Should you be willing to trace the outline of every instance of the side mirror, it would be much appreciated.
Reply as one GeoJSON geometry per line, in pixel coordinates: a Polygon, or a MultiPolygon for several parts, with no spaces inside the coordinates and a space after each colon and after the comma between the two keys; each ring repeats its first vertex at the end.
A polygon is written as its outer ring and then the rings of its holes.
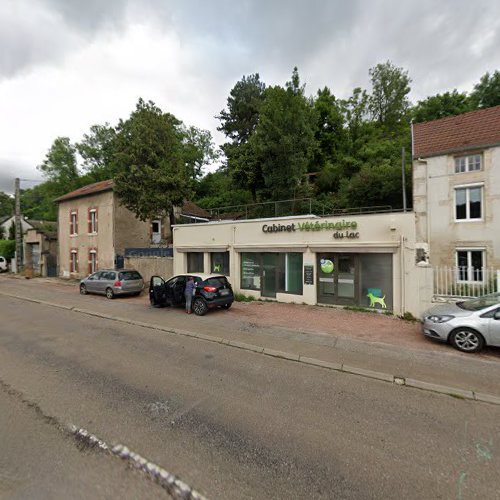
{"type": "Polygon", "coordinates": [[[496,320],[500,320],[500,311],[497,310],[494,314],[494,319],[496,320]]]}

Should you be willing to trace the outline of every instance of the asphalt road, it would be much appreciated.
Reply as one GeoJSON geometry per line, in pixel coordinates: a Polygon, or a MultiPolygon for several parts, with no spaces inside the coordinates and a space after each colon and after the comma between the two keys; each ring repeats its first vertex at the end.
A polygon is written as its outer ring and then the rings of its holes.
{"type": "Polygon", "coordinates": [[[500,407],[396,386],[352,375],[320,369],[204,341],[102,319],[2,296],[0,300],[0,497],[11,498],[67,498],[72,497],[133,498],[165,495],[163,490],[115,458],[81,448],[53,422],[83,427],[112,444],[121,443],[170,471],[209,498],[408,498],[489,498],[500,498],[500,407]]]}

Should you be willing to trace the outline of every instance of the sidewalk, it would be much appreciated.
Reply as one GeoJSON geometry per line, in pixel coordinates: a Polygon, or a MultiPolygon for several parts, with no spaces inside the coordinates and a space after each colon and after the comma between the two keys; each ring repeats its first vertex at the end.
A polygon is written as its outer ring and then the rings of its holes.
{"type": "Polygon", "coordinates": [[[202,317],[184,314],[181,309],[173,308],[154,309],[150,307],[147,296],[109,300],[101,296],[80,296],[77,287],[54,280],[33,279],[21,280],[2,277],[0,281],[0,293],[43,301],[133,323],[152,325],[152,334],[161,334],[158,329],[189,334],[197,333],[214,340],[224,339],[224,343],[244,343],[264,349],[286,353],[293,358],[309,358],[339,366],[354,367],[408,379],[500,396],[500,349],[491,348],[478,355],[463,354],[446,345],[430,341],[422,336],[419,323],[409,323],[393,317],[372,313],[363,313],[327,307],[262,302],[234,303],[230,310],[215,310],[202,317]]]}

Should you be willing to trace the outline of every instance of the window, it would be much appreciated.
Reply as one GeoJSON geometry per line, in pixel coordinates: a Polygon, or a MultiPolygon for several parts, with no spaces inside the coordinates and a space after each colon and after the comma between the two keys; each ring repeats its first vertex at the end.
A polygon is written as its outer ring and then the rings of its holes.
{"type": "Polygon", "coordinates": [[[201,272],[200,273],[204,272],[204,264],[203,266],[204,252],[188,252],[187,255],[187,273],[201,272]]]}
{"type": "Polygon", "coordinates": [[[119,273],[118,279],[121,281],[126,281],[141,280],[142,278],[141,274],[139,272],[135,271],[124,271],[119,273]]]}
{"type": "Polygon", "coordinates": [[[78,271],[78,253],[77,249],[72,249],[70,252],[70,272],[73,273],[77,273],[78,271]]]}
{"type": "Polygon", "coordinates": [[[77,235],[78,233],[78,213],[75,209],[70,212],[70,235],[77,235]]]}
{"type": "Polygon", "coordinates": [[[482,156],[479,154],[474,155],[464,156],[455,158],[455,173],[461,173],[481,170],[481,160],[482,156]]]}
{"type": "Polygon", "coordinates": [[[456,254],[458,281],[467,282],[483,282],[484,250],[470,249],[456,250],[456,254]]]}
{"type": "Polygon", "coordinates": [[[97,271],[97,250],[93,249],[89,251],[89,274],[91,274],[97,271]]]}
{"type": "Polygon", "coordinates": [[[228,276],[230,272],[229,267],[229,252],[211,252],[211,272],[216,273],[220,273],[228,276]]]}
{"type": "Polygon", "coordinates": [[[153,243],[160,243],[161,241],[161,220],[157,219],[159,220],[153,220],[151,224],[152,240],[153,243]]]}
{"type": "Polygon", "coordinates": [[[278,254],[277,271],[277,291],[295,294],[302,295],[302,253],[293,252],[295,253],[282,253],[278,254]]]}
{"type": "Polygon", "coordinates": [[[258,253],[241,253],[241,289],[260,290],[261,286],[261,255],[258,253]]]}
{"type": "Polygon", "coordinates": [[[482,219],[482,186],[474,186],[472,187],[463,187],[455,189],[455,214],[456,220],[461,220],[482,219]]]}
{"type": "Polygon", "coordinates": [[[88,232],[92,234],[98,233],[97,232],[97,209],[89,209],[88,228],[88,232]]]}

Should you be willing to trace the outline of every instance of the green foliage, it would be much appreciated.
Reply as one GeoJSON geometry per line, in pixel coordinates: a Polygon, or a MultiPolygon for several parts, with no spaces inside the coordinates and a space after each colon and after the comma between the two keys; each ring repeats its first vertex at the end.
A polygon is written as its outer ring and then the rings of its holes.
{"type": "Polygon", "coordinates": [[[0,240],[5,239],[5,230],[3,226],[0,226],[0,240]]]}
{"type": "Polygon", "coordinates": [[[115,190],[123,205],[134,213],[141,221],[167,215],[173,220],[173,207],[182,205],[184,199],[190,198],[190,172],[185,163],[180,122],[171,114],[165,113],[152,102],[146,102],[140,99],[135,110],[126,121],[120,121],[117,131],[113,164],[115,175],[115,190]]]}
{"type": "Polygon", "coordinates": [[[412,111],[413,119],[416,122],[424,122],[442,118],[448,116],[456,115],[472,110],[472,104],[466,93],[461,93],[455,89],[451,92],[447,92],[428,97],[426,99],[419,101],[412,111]]]}
{"type": "Polygon", "coordinates": [[[410,106],[408,95],[410,91],[410,79],[407,72],[388,61],[386,63],[378,64],[369,70],[372,86],[372,93],[369,99],[369,108],[374,119],[388,131],[394,132],[398,126],[407,120],[407,116],[410,106]]]}
{"type": "Polygon", "coordinates": [[[6,216],[8,216],[13,215],[14,211],[14,198],[3,192],[0,192],[0,218],[6,216]]]}
{"type": "Polygon", "coordinates": [[[15,241],[11,240],[0,240],[0,255],[4,257],[9,260],[13,258],[14,258],[16,245],[15,241]]]}
{"type": "Polygon", "coordinates": [[[57,137],[48,152],[45,159],[41,165],[37,167],[44,175],[49,180],[57,182],[65,192],[72,190],[79,175],[76,158],[76,150],[75,146],[71,144],[68,137],[57,137]]]}
{"type": "Polygon", "coordinates": [[[301,193],[300,186],[305,180],[305,175],[315,147],[314,136],[314,115],[313,110],[303,95],[303,89],[300,85],[295,67],[292,83],[288,84],[286,90],[278,86],[267,88],[265,100],[260,110],[260,119],[254,134],[250,137],[250,143],[260,166],[270,201],[298,197],[296,193],[301,193]]]}
{"type": "Polygon", "coordinates": [[[241,293],[235,293],[234,296],[235,301],[242,302],[251,302],[255,301],[255,297],[251,296],[248,296],[241,293]]]}
{"type": "Polygon", "coordinates": [[[412,313],[408,312],[404,312],[404,314],[399,317],[402,319],[402,320],[414,323],[419,321],[419,319],[414,316],[413,315],[412,313]]]}
{"type": "Polygon", "coordinates": [[[16,222],[12,221],[8,232],[8,239],[11,240],[15,240],[16,234],[15,223],[16,222]]]}
{"type": "Polygon", "coordinates": [[[500,71],[496,70],[491,76],[488,72],[482,76],[479,83],[475,85],[470,97],[474,107],[479,108],[486,108],[500,105],[500,71]]]}

